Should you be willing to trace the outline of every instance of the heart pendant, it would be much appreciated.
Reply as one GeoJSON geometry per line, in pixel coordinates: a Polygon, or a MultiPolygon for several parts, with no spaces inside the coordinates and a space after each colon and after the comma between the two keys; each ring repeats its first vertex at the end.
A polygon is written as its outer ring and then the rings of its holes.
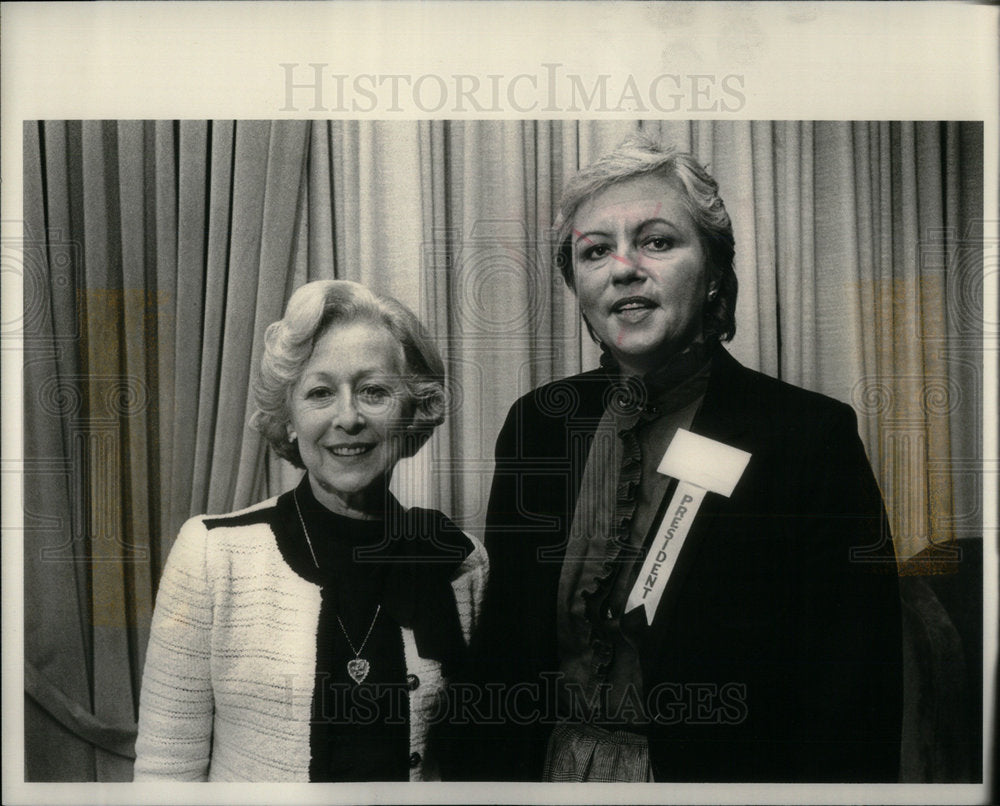
{"type": "Polygon", "coordinates": [[[369,673],[370,667],[369,661],[362,658],[356,658],[347,662],[347,670],[349,675],[357,684],[361,684],[365,680],[369,673]]]}

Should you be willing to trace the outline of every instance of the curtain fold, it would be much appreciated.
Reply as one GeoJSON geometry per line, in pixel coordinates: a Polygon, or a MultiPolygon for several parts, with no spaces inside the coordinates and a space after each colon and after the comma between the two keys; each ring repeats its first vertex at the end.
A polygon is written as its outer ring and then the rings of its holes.
{"type": "MultiPolygon", "coordinates": [[[[234,194],[235,122],[212,122],[211,129],[209,159],[206,250],[202,260],[192,254],[193,263],[178,265],[178,278],[191,272],[204,275],[203,300],[204,319],[201,334],[200,375],[197,382],[197,403],[194,413],[195,446],[190,475],[177,481],[188,485],[183,495],[189,502],[187,509],[179,501],[180,520],[190,513],[209,511],[212,459],[215,452],[215,422],[218,409],[221,367],[219,359],[224,332],[224,319],[227,306],[226,290],[230,248],[230,226],[235,214],[231,209],[234,194]]],[[[174,417],[182,423],[191,423],[179,412],[174,412],[174,417]]],[[[178,363],[193,360],[193,355],[178,356],[178,363]]],[[[162,537],[169,543],[170,523],[162,537]]]]}
{"type": "Polygon", "coordinates": [[[443,350],[452,396],[448,419],[418,456],[402,462],[392,485],[404,504],[439,507],[470,532],[481,531],[493,468],[493,442],[512,401],[539,384],[596,366],[599,352],[580,324],[575,301],[551,266],[551,225],[561,189],[572,174],[637,130],[695,153],[714,173],[733,220],[740,291],[733,354],[751,367],[851,403],[887,502],[899,557],[981,533],[982,124],[957,122],[571,121],[48,121],[25,124],[25,216],[24,337],[26,734],[27,780],[127,780],[148,626],[160,573],[180,524],[193,514],[226,512],[290,488],[300,472],[274,457],[246,422],[253,408],[251,381],[266,325],[279,317],[291,292],[305,281],[332,277],[359,281],[397,297],[415,311],[443,350]]]}
{"type": "Polygon", "coordinates": [[[79,284],[79,244],[70,238],[76,218],[68,183],[47,178],[68,175],[71,127],[63,123],[24,125],[24,316],[23,321],[24,447],[24,647],[26,690],[25,707],[25,776],[27,780],[95,780],[95,748],[51,720],[41,708],[31,683],[36,678],[57,687],[65,700],[79,704],[82,710],[93,713],[92,691],[94,648],[91,631],[88,549],[80,511],[84,470],[78,437],[83,398],[77,336],[76,291],[79,284]]]}
{"type": "MultiPolygon", "coordinates": [[[[163,204],[157,206],[164,218],[161,238],[165,247],[157,253],[161,261],[160,275],[163,279],[161,294],[165,305],[175,313],[163,316],[163,329],[174,334],[173,342],[161,346],[161,388],[159,398],[166,414],[161,425],[163,440],[162,459],[166,465],[160,536],[167,534],[186,519],[192,508],[191,486],[194,475],[197,451],[199,389],[205,381],[202,370],[203,338],[206,328],[206,289],[209,263],[207,259],[209,228],[210,147],[213,125],[203,121],[181,121],[176,127],[164,121],[156,124],[157,148],[156,177],[163,177],[163,204]],[[167,229],[171,209],[176,212],[176,229],[167,229]],[[176,176],[176,187],[168,187],[170,176],[176,176]],[[175,149],[178,156],[174,166],[175,149]]],[[[161,540],[159,557],[162,568],[169,541],[161,540]]]]}

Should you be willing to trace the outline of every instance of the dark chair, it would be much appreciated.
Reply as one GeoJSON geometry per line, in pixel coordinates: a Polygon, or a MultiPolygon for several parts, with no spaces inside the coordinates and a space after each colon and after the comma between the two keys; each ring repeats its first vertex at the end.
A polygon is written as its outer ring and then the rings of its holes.
{"type": "Polygon", "coordinates": [[[902,564],[900,581],[903,619],[904,692],[903,741],[901,750],[900,781],[904,783],[956,783],[981,781],[982,710],[982,543],[976,539],[932,547],[902,564]]]}

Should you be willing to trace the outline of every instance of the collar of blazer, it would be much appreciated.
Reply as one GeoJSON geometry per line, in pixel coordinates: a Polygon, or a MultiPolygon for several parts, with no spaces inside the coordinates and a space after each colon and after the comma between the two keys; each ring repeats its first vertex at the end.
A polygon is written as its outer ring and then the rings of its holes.
{"type": "MultiPolygon", "coordinates": [[[[719,344],[713,353],[711,372],[703,402],[690,427],[693,433],[727,444],[739,443],[748,430],[748,424],[740,405],[748,391],[746,369],[719,344]]],[[[654,634],[667,622],[689,568],[695,563],[705,546],[705,539],[719,513],[725,510],[728,500],[723,496],[708,492],[691,527],[663,593],[650,627],[654,634]]],[[[672,482],[666,490],[666,496],[673,496],[677,484],[672,482]]]]}
{"type": "Polygon", "coordinates": [[[728,444],[746,433],[747,429],[746,419],[741,415],[739,403],[747,392],[744,374],[748,371],[719,344],[713,355],[711,372],[703,403],[692,423],[690,430],[696,434],[728,444]]]}

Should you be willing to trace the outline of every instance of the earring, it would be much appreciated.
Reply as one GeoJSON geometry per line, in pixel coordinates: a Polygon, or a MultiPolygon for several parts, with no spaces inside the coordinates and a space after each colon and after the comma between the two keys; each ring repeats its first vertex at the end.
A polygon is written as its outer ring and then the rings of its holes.
{"type": "Polygon", "coordinates": [[[294,443],[297,439],[297,434],[294,430],[290,430],[286,433],[288,434],[288,439],[289,443],[294,443]]]}
{"type": "Polygon", "coordinates": [[[717,294],[717,289],[712,285],[709,290],[708,297],[708,301],[714,300],[717,294]]]}

